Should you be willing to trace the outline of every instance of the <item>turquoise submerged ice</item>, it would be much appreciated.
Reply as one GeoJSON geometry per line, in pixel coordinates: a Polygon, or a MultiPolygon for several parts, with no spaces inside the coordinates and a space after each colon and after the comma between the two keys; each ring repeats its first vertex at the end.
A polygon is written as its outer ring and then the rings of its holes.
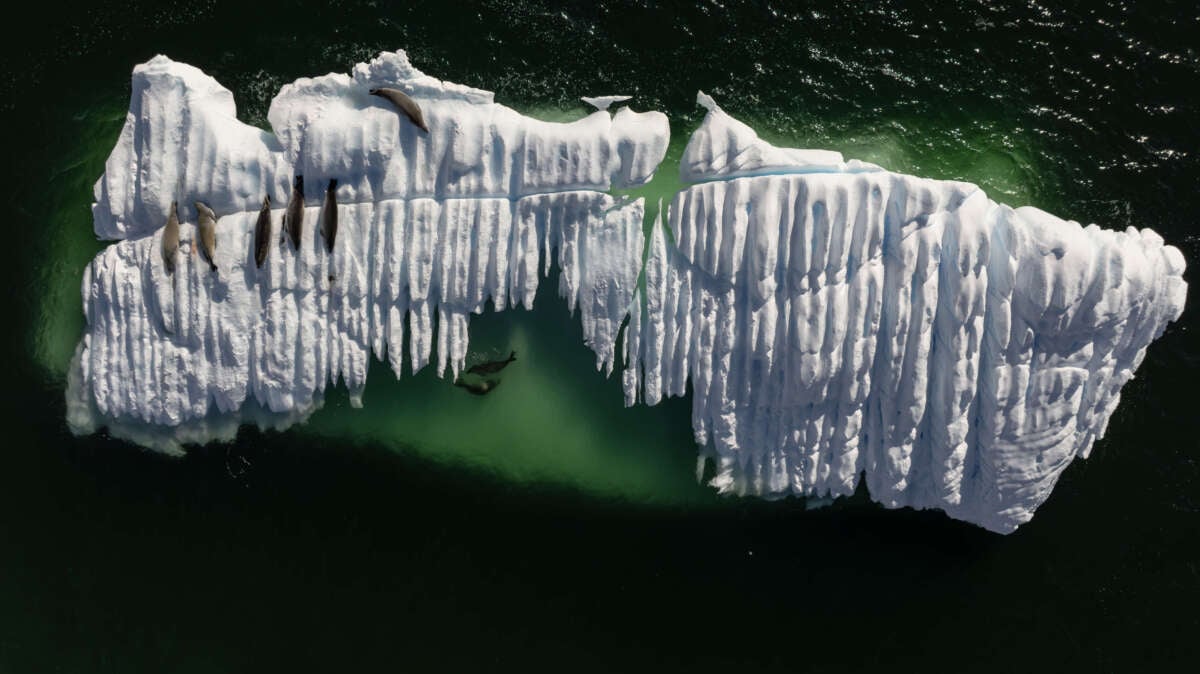
{"type": "Polygon", "coordinates": [[[1068,463],[1098,440],[1147,346],[1184,308],[1183,256],[1150,230],[1114,232],[992,202],[973,184],[907,177],[827,151],[774,148],[702,95],[708,114],[685,150],[680,173],[686,183],[644,242],[641,202],[615,199],[604,190],[645,183],[663,158],[669,131],[663,114],[599,111],[572,125],[537,122],[494,103],[490,93],[441,82],[417,72],[400,52],[355,67],[353,76],[331,75],[286,86],[270,108],[273,135],[236,122],[230,93],[196,69],[159,57],[136,69],[129,120],[97,188],[96,231],[103,238],[121,238],[90,263],[82,286],[88,326],[73,365],[68,394],[71,428],[84,433],[102,426],[149,445],[178,452],[180,442],[228,436],[246,417],[286,426],[318,407],[325,387],[340,377],[353,393],[362,389],[370,354],[419,370],[437,354],[439,371],[458,372],[465,360],[469,314],[530,301],[552,257],[560,266],[559,290],[579,313],[599,367],[611,368],[624,321],[626,403],[692,393],[695,439],[717,470],[712,484],[721,491],[767,497],[848,495],[862,475],[873,498],[890,507],[933,507],[995,531],[1008,532],[1030,519],[1068,463]],[[173,195],[207,201],[220,214],[217,276],[188,254],[192,229],[185,223],[178,272],[163,276],[157,233],[173,195]],[[293,174],[303,174],[311,194],[300,254],[275,244],[261,272],[253,267],[251,237],[258,204],[265,193],[282,209],[293,174]],[[338,178],[340,227],[335,253],[327,255],[316,231],[320,194],[327,178],[338,178]],[[427,137],[365,90],[382,85],[402,87],[421,104],[432,133],[427,137]]]}

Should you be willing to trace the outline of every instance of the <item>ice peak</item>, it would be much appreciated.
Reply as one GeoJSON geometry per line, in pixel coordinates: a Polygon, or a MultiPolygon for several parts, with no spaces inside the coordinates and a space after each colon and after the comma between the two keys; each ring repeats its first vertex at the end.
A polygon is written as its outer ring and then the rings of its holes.
{"type": "Polygon", "coordinates": [[[365,89],[376,87],[387,87],[398,88],[415,97],[456,98],[475,104],[491,104],[494,100],[493,92],[439,80],[422,72],[413,65],[404,49],[393,52],[383,52],[369,62],[356,64],[352,70],[351,78],[365,89]]]}
{"type": "Polygon", "coordinates": [[[705,108],[711,112],[721,112],[722,110],[712,97],[706,94],[702,91],[697,91],[697,104],[705,108]]]}

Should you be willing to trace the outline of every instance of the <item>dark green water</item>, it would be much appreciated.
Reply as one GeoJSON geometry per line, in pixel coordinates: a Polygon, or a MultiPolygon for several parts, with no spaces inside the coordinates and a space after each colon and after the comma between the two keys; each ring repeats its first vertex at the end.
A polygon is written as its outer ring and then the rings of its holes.
{"type": "MultiPolygon", "coordinates": [[[[0,672],[157,672],[572,670],[1054,670],[1123,671],[1194,661],[1200,597],[1200,415],[1195,414],[1200,357],[1194,306],[1154,344],[1091,459],[1073,464],[1033,521],[1006,538],[930,513],[881,510],[862,495],[810,512],[801,502],[722,501],[694,483],[688,400],[625,410],[617,381],[602,379],[550,280],[537,299],[538,311],[479,316],[472,324],[472,349],[521,352],[497,393],[475,399],[426,374],[396,382],[382,366],[371,373],[363,410],[352,410],[339,390],[305,427],[281,434],[245,430],[233,445],[215,445],[173,462],[104,437],[73,438],[64,427],[63,371],[82,328],[78,284],[83,266],[101,246],[91,233],[90,192],[124,118],[131,67],[160,52],[201,67],[235,92],[242,119],[262,125],[274,91],[296,77],[344,70],[384,49],[407,48],[417,66],[437,77],[494,90],[499,101],[543,118],[573,119],[579,94],[629,93],[637,107],[671,115],[674,157],[701,116],[693,97],[702,88],[775,143],[833,149],[907,173],[974,181],[999,200],[1110,227],[1152,227],[1200,266],[1200,8],[1193,3],[1078,3],[1065,10],[1036,3],[1000,8],[981,2],[948,2],[934,10],[882,2],[801,8],[793,3],[404,3],[121,3],[39,4],[30,21],[10,21],[0,81],[0,135],[9,157],[3,182],[9,210],[5,345],[8,378],[0,488],[0,672]]],[[[646,194],[669,195],[677,180],[668,166],[646,194]]]]}

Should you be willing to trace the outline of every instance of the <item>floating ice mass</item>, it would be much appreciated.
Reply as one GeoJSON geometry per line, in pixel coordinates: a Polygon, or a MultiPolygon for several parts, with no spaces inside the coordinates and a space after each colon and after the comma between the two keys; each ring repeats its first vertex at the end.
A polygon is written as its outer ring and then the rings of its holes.
{"type": "Polygon", "coordinates": [[[352,76],[333,74],[286,85],[270,106],[271,133],[240,123],[229,91],[199,70],[160,56],[134,69],[130,115],[96,189],[95,230],[100,238],[119,239],[88,265],[82,287],[87,330],[76,352],[68,384],[68,422],[77,434],[100,428],[167,452],[180,452],[182,443],[229,438],[246,419],[280,428],[302,420],[321,404],[324,388],[340,378],[358,401],[371,355],[416,372],[437,357],[437,372],[455,375],[465,366],[470,314],[532,302],[541,275],[557,262],[559,291],[579,314],[599,368],[611,372],[623,324],[626,404],[692,393],[694,432],[703,457],[716,463],[715,488],[740,495],[829,497],[851,493],[862,475],[873,498],[889,507],[935,508],[995,531],[1009,532],[1030,518],[1074,456],[1088,456],[1149,344],[1184,307],[1183,256],[1149,229],[1114,232],[1059,219],[1039,210],[998,205],[969,183],[911,178],[828,151],[775,148],[701,94],[709,113],[684,150],[680,175],[686,183],[643,240],[643,201],[613,197],[606,191],[645,184],[663,159],[670,131],[664,114],[606,110],[624,96],[585,98],[599,110],[574,123],[536,121],[495,103],[490,92],[439,81],[418,72],[400,51],[354,67],[352,76]],[[195,217],[186,207],[177,272],[166,276],[159,256],[160,228],[173,199],[206,202],[219,214],[218,274],[190,253],[195,217]],[[281,212],[296,174],[305,176],[307,211],[300,252],[274,243],[262,270],[253,265],[253,221],[266,194],[281,212]],[[340,231],[332,255],[318,240],[317,214],[324,185],[336,177],[340,231]],[[367,91],[375,85],[402,88],[421,105],[431,133],[421,131],[367,91]]]}

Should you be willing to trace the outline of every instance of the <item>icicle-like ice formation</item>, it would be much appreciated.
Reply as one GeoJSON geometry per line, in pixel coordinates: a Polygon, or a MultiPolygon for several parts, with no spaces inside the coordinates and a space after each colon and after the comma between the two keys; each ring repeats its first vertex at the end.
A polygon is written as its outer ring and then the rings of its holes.
{"type": "Polygon", "coordinates": [[[723,491],[764,496],[850,494],[863,472],[872,498],[890,507],[942,508],[952,516],[1006,533],[1029,519],[1071,459],[1089,453],[1150,343],[1184,307],[1183,256],[1149,229],[1118,232],[1067,222],[1034,208],[1013,209],[991,201],[974,185],[894,174],[829,153],[773,148],[701,94],[709,113],[684,152],[682,177],[697,184],[678,193],[669,208],[670,243],[660,225],[651,234],[644,313],[633,316],[627,354],[633,361],[625,374],[626,402],[683,395],[691,381],[695,438],[717,464],[713,484],[723,491]]]}
{"type": "Polygon", "coordinates": [[[343,379],[356,402],[365,384],[369,354],[389,360],[398,377],[405,358],[414,372],[427,365],[436,349],[438,372],[459,373],[467,353],[468,317],[492,302],[496,309],[531,304],[556,249],[560,292],[581,315],[586,343],[597,353],[597,366],[612,369],[617,334],[633,299],[643,246],[641,200],[619,200],[600,191],[649,181],[665,151],[670,131],[662,113],[596,112],[575,123],[559,124],[535,121],[493,102],[490,92],[444,83],[415,71],[401,51],[355,67],[353,77],[334,74],[285,86],[270,108],[273,135],[237,122],[231,93],[195,68],[159,56],[134,70],[130,115],[96,189],[95,226],[99,237],[137,237],[109,246],[87,267],[82,287],[88,326],[73,363],[68,392],[71,427],[84,433],[102,425],[137,441],[178,452],[180,442],[233,433],[239,411],[262,422],[286,426],[319,406],[326,383],[343,379]],[[160,259],[161,226],[173,198],[188,221],[193,200],[206,201],[218,214],[217,274],[192,254],[194,227],[184,224],[177,271],[167,276],[160,259]],[[294,174],[305,176],[307,205],[300,250],[279,242],[279,223],[294,174]],[[320,198],[331,178],[337,178],[339,228],[333,255],[327,254],[319,232],[320,198]],[[260,202],[269,193],[275,205],[271,249],[262,269],[255,268],[253,232],[260,202]],[[423,109],[428,135],[368,89],[384,85],[406,89],[423,109]],[[163,435],[146,431],[147,424],[167,429],[163,435]]]}

